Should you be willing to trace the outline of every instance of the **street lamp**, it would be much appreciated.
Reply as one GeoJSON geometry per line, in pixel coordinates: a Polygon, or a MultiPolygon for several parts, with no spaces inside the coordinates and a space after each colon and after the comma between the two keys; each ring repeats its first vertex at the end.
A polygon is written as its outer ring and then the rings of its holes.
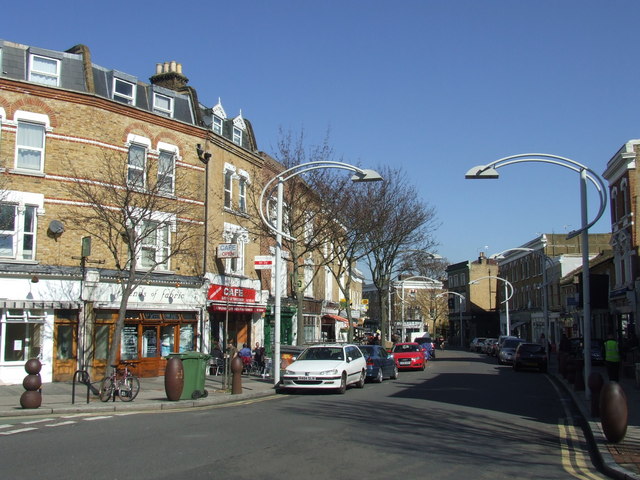
{"type": "Polygon", "coordinates": [[[473,285],[478,284],[480,280],[487,279],[494,279],[502,281],[504,284],[504,292],[505,300],[500,303],[505,303],[506,334],[506,335],[510,335],[510,327],[509,306],[508,302],[514,293],[514,288],[512,284],[507,280],[503,278],[496,276],[488,275],[490,276],[484,276],[469,282],[469,285],[473,285]]]}
{"type": "Polygon", "coordinates": [[[542,260],[542,279],[543,295],[542,299],[543,303],[543,315],[545,323],[545,350],[548,356],[549,354],[549,341],[550,335],[548,295],[548,286],[549,282],[548,279],[546,262],[548,262],[549,266],[553,268],[553,260],[545,254],[543,249],[536,249],[525,247],[514,247],[495,254],[490,257],[494,259],[503,258],[505,253],[513,251],[518,251],[531,252],[539,254],[542,260]]]}
{"type": "Polygon", "coordinates": [[[442,283],[430,277],[417,275],[404,278],[399,282],[401,286],[402,290],[401,299],[401,335],[402,341],[405,341],[406,328],[405,327],[405,299],[404,295],[405,287],[405,282],[411,280],[421,280],[425,282],[430,282],[436,285],[442,285],[442,283]]]}
{"type": "Polygon", "coordinates": [[[459,311],[460,333],[460,344],[464,349],[464,339],[463,316],[463,312],[462,308],[463,306],[463,302],[466,302],[466,299],[464,295],[457,292],[451,291],[447,291],[439,293],[435,297],[437,298],[441,296],[447,295],[451,294],[459,297],[459,311]]]}
{"type": "Polygon", "coordinates": [[[374,170],[360,168],[343,162],[327,161],[314,161],[300,164],[283,171],[269,180],[263,187],[259,201],[259,213],[263,222],[275,235],[276,244],[275,248],[274,271],[275,282],[274,291],[274,336],[273,371],[274,387],[280,383],[280,335],[281,313],[281,299],[282,291],[281,278],[282,260],[281,255],[283,237],[291,241],[296,241],[295,237],[283,231],[283,186],[284,182],[298,175],[314,170],[334,168],[355,172],[351,179],[355,182],[367,182],[383,180],[381,176],[374,170]],[[277,203],[275,225],[268,220],[263,210],[265,194],[272,195],[273,189],[272,185],[277,182],[277,203]]]}
{"type": "Polygon", "coordinates": [[[601,178],[592,170],[584,165],[567,158],[548,154],[531,153],[508,156],[488,164],[473,167],[466,173],[465,178],[470,179],[477,179],[486,178],[495,179],[500,178],[497,169],[508,165],[520,163],[545,163],[560,166],[579,173],[580,177],[581,221],[581,228],[570,232],[566,238],[570,239],[582,233],[582,266],[583,288],[583,347],[585,391],[585,398],[590,401],[591,395],[588,380],[591,370],[591,315],[589,265],[589,246],[588,231],[600,218],[606,209],[606,186],[601,178]],[[588,221],[587,200],[587,179],[593,184],[598,192],[600,206],[597,216],[590,222],[588,221]]]}

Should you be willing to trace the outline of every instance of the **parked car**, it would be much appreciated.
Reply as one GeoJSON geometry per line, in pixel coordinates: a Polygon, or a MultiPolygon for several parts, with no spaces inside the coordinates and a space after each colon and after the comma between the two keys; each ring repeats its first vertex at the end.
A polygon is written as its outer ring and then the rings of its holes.
{"type": "Polygon", "coordinates": [[[482,344],[485,341],[486,337],[475,337],[470,343],[469,350],[479,352],[482,344]]]}
{"type": "Polygon", "coordinates": [[[542,372],[546,372],[548,367],[548,361],[545,347],[542,344],[522,342],[517,347],[513,359],[513,369],[517,371],[523,368],[535,368],[542,372]]]}
{"type": "Polygon", "coordinates": [[[427,347],[425,345],[430,343],[431,345],[430,356],[426,359],[428,360],[432,359],[436,359],[436,345],[432,338],[430,337],[419,337],[414,340],[415,343],[417,343],[425,348],[427,347]]]}
{"type": "MultiPolygon", "coordinates": [[[[603,341],[596,339],[591,339],[591,360],[592,364],[600,364],[604,363],[604,358],[603,341]]],[[[583,358],[583,337],[575,337],[570,339],[570,354],[575,357],[583,358]]]]}
{"type": "Polygon", "coordinates": [[[395,362],[393,355],[389,353],[382,347],[378,345],[361,345],[359,347],[365,357],[366,363],[366,377],[368,380],[372,380],[378,383],[382,382],[384,378],[397,379],[398,377],[398,368],[395,362]]]}
{"type": "Polygon", "coordinates": [[[498,355],[498,364],[512,364],[516,349],[518,345],[525,342],[525,340],[520,338],[508,337],[510,338],[505,338],[499,350],[498,355]]]}
{"type": "Polygon", "coordinates": [[[481,347],[481,351],[486,354],[491,354],[492,349],[493,351],[493,347],[497,342],[497,338],[486,338],[481,347]]]}
{"type": "Polygon", "coordinates": [[[358,346],[350,344],[322,344],[308,347],[286,368],[282,377],[282,389],[334,389],[341,393],[345,393],[347,386],[354,384],[359,388],[363,388],[366,376],[366,362],[365,357],[358,346]]]}
{"type": "Polygon", "coordinates": [[[395,344],[392,351],[395,362],[399,369],[419,369],[423,370],[426,368],[427,360],[425,359],[424,350],[418,343],[412,342],[408,342],[404,343],[399,343],[395,344]]]}

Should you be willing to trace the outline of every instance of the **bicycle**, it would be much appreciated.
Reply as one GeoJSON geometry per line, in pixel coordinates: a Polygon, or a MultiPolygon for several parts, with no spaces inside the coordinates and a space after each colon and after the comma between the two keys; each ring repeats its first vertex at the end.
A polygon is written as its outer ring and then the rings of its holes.
{"type": "Polygon", "coordinates": [[[123,402],[129,402],[136,398],[140,389],[140,380],[129,371],[129,366],[134,366],[135,364],[121,360],[120,364],[125,367],[119,370],[117,365],[112,365],[112,374],[104,378],[101,384],[99,395],[101,401],[106,402],[113,398],[114,402],[116,394],[123,402]]]}

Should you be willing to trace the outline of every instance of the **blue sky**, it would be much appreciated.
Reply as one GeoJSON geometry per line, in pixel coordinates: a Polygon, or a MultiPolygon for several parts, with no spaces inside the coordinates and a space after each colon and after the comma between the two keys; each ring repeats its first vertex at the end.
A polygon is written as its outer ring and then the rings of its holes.
{"type": "MultiPolygon", "coordinates": [[[[566,156],[602,174],[609,160],[626,141],[640,137],[638,121],[640,100],[637,20],[640,16],[640,2],[633,0],[422,0],[387,1],[371,0],[245,0],[241,2],[182,2],[150,1],[97,3],[62,1],[33,3],[26,22],[23,3],[10,2],[2,7],[3,24],[0,39],[62,51],[82,42],[90,48],[94,63],[132,74],[145,81],[155,72],[155,63],[177,60],[203,103],[212,106],[220,99],[229,117],[239,113],[252,122],[260,149],[273,154],[280,129],[305,130],[310,142],[321,142],[328,130],[335,152],[346,161],[373,168],[383,164],[395,164],[410,172],[424,201],[435,208],[439,223],[437,252],[454,262],[475,258],[481,250],[490,254],[523,244],[541,233],[562,233],[580,226],[580,200],[578,174],[548,165],[520,165],[502,169],[500,180],[482,182],[463,180],[468,168],[514,154],[536,152],[566,156]]],[[[611,231],[608,210],[592,232],[611,231]]],[[[590,219],[597,210],[598,202],[590,201],[590,219]]]]}

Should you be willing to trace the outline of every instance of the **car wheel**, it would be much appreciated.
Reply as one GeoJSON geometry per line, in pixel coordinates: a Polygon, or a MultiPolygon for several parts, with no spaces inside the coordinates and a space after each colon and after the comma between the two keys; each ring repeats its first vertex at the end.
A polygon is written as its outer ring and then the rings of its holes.
{"type": "Polygon", "coordinates": [[[378,383],[382,383],[384,378],[382,369],[381,366],[378,370],[378,372],[375,378],[375,382],[378,383]]]}
{"type": "Polygon", "coordinates": [[[398,370],[397,366],[394,365],[393,372],[390,378],[394,380],[398,378],[398,370]]]}
{"type": "Polygon", "coordinates": [[[338,393],[340,394],[344,394],[346,391],[347,386],[346,379],[346,373],[343,372],[341,379],[340,387],[338,389],[338,393]]]}
{"type": "Polygon", "coordinates": [[[514,362],[513,365],[513,370],[515,371],[517,371],[521,368],[517,365],[518,364],[514,362]]]}
{"type": "Polygon", "coordinates": [[[365,384],[366,374],[364,370],[361,373],[360,378],[356,384],[355,384],[357,388],[363,388],[365,384]]]}
{"type": "Polygon", "coordinates": [[[424,371],[426,367],[426,362],[423,362],[421,368],[422,371],[424,371]]]}

